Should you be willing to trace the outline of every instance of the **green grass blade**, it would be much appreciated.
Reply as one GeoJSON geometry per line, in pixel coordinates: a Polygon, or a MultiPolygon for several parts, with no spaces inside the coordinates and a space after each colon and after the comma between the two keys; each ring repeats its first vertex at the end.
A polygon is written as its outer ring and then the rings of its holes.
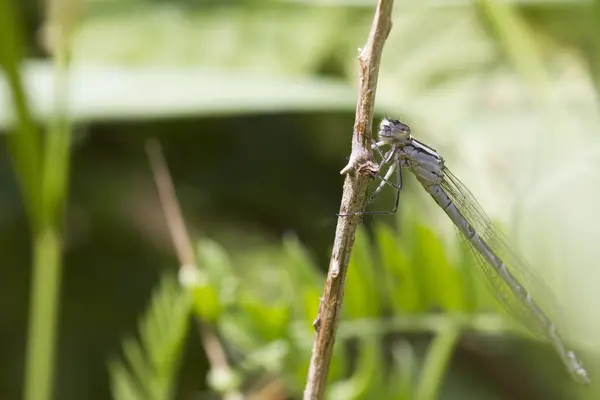
{"type": "Polygon", "coordinates": [[[40,138],[34,123],[28,104],[18,65],[22,60],[23,36],[20,16],[11,0],[0,1],[0,37],[9,38],[13,40],[0,40],[0,66],[4,71],[16,117],[15,131],[7,136],[7,145],[22,193],[24,203],[28,212],[30,222],[34,227],[39,223],[41,211],[40,183],[41,179],[40,171],[41,149],[40,138]]]}
{"type": "Polygon", "coordinates": [[[503,49],[510,60],[515,67],[528,81],[538,93],[545,89],[550,81],[550,77],[544,65],[543,57],[539,48],[534,38],[534,34],[532,30],[515,10],[513,6],[490,0],[478,0],[477,3],[488,19],[503,49]]]}

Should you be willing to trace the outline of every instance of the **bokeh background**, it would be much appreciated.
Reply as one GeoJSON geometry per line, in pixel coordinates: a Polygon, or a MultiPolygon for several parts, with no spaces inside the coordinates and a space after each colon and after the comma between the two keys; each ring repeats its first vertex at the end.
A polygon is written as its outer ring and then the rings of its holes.
{"type": "MultiPolygon", "coordinates": [[[[357,87],[357,49],[366,42],[376,2],[367,0],[175,1],[157,0],[2,0],[0,12],[0,299],[0,399],[296,399],[302,396],[313,337],[312,327],[329,260],[343,180],[340,174],[349,154],[357,87]],[[180,286],[178,261],[146,151],[149,138],[160,141],[198,262],[195,278],[180,286]]],[[[392,31],[384,49],[376,103],[376,123],[386,114],[411,124],[414,135],[437,149],[552,289],[563,310],[553,314],[590,371],[593,386],[583,389],[572,383],[552,348],[521,328],[495,304],[449,221],[407,173],[398,215],[365,219],[354,248],[327,395],[331,399],[597,399],[600,356],[599,294],[600,270],[600,124],[597,95],[600,79],[600,2],[581,0],[451,0],[395,1],[392,31]]],[[[392,209],[392,190],[369,207],[375,210],[392,209]]]]}

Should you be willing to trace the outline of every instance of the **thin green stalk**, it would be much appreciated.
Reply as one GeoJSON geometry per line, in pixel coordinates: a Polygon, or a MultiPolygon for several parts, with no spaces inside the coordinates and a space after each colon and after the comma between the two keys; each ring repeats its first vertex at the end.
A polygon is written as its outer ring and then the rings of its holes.
{"type": "Polygon", "coordinates": [[[15,4],[10,1],[0,1],[0,36],[7,40],[0,41],[0,66],[4,69],[15,112],[14,131],[7,135],[7,144],[17,179],[20,185],[23,201],[27,210],[33,238],[34,267],[30,306],[29,336],[27,352],[26,369],[25,399],[44,400],[49,399],[52,391],[52,382],[57,302],[60,278],[60,232],[51,225],[44,225],[43,221],[51,218],[44,218],[42,187],[42,143],[29,108],[19,69],[19,65],[22,60],[23,37],[20,23],[21,19],[15,4]]]}
{"type": "Polygon", "coordinates": [[[41,214],[39,228],[35,233],[34,242],[34,255],[33,278],[29,316],[29,325],[25,388],[25,400],[48,400],[52,398],[55,361],[58,311],[62,270],[62,227],[64,207],[68,192],[69,154],[71,139],[71,131],[67,113],[68,91],[69,29],[61,24],[60,19],[56,20],[49,18],[49,24],[54,24],[60,31],[54,44],[54,66],[55,112],[45,142],[41,174],[41,214]]]}
{"type": "Polygon", "coordinates": [[[70,162],[69,156],[71,139],[71,131],[67,113],[68,93],[68,57],[64,54],[55,55],[55,103],[56,107],[54,118],[46,139],[42,177],[43,219],[43,227],[57,227],[61,225],[68,186],[68,181],[70,162]]]}
{"type": "Polygon", "coordinates": [[[63,209],[67,191],[67,179],[69,167],[68,156],[68,149],[70,141],[70,130],[63,117],[57,117],[46,141],[45,158],[42,186],[43,204],[42,222],[34,238],[34,254],[33,277],[29,315],[29,328],[27,358],[25,400],[46,400],[51,398],[52,387],[56,332],[62,267],[61,251],[62,247],[62,229],[63,209]]]}
{"type": "Polygon", "coordinates": [[[38,233],[34,240],[34,269],[30,304],[26,367],[25,394],[24,398],[28,400],[50,400],[53,387],[53,376],[55,349],[56,325],[61,274],[61,240],[59,232],[49,229],[47,231],[38,233]]]}
{"type": "Polygon", "coordinates": [[[446,328],[440,331],[431,346],[428,352],[417,390],[416,400],[432,400],[436,399],[440,388],[449,362],[456,344],[460,336],[461,330],[459,324],[449,323],[446,328]]]}

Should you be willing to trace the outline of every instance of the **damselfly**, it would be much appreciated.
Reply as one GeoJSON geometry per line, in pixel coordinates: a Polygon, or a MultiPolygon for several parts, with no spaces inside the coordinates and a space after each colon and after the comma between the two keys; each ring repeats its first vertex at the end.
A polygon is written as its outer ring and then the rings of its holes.
{"type": "Polygon", "coordinates": [[[444,159],[432,148],[413,138],[409,127],[400,121],[386,118],[381,122],[378,132],[378,141],[373,144],[373,149],[378,151],[382,158],[379,169],[390,166],[383,177],[377,175],[382,181],[368,201],[372,201],[387,183],[397,190],[394,209],[390,212],[364,212],[364,214],[388,214],[397,212],[400,192],[402,188],[402,168],[406,168],[414,174],[419,182],[449,217],[462,235],[474,250],[478,266],[491,285],[495,296],[508,311],[533,331],[548,340],[554,347],[569,371],[576,381],[585,384],[589,383],[588,375],[573,351],[567,347],[555,324],[548,315],[560,315],[560,307],[554,302],[552,293],[523,257],[519,255],[504,236],[493,225],[471,193],[448,169],[444,164],[444,159]],[[540,306],[541,298],[554,309],[547,311],[540,306]],[[389,180],[396,171],[397,180],[393,183],[389,180]],[[525,282],[531,285],[526,289],[525,282]]]}

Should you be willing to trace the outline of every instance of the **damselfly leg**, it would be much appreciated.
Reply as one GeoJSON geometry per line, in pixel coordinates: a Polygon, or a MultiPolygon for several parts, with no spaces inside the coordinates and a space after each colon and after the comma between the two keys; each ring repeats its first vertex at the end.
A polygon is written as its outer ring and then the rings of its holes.
{"type": "Polygon", "coordinates": [[[379,165],[380,170],[385,164],[391,164],[383,177],[379,174],[373,172],[372,176],[380,180],[381,182],[369,198],[367,202],[367,205],[371,203],[386,185],[390,185],[396,189],[396,195],[393,209],[390,211],[368,211],[343,214],[338,214],[338,216],[367,215],[391,215],[396,213],[399,206],[400,194],[402,187],[402,179],[401,162],[399,157],[393,160],[396,155],[396,148],[394,147],[384,155],[379,148],[380,143],[374,143],[372,147],[378,151],[382,159],[379,165]],[[396,182],[395,184],[390,181],[391,176],[396,172],[396,182]]]}

